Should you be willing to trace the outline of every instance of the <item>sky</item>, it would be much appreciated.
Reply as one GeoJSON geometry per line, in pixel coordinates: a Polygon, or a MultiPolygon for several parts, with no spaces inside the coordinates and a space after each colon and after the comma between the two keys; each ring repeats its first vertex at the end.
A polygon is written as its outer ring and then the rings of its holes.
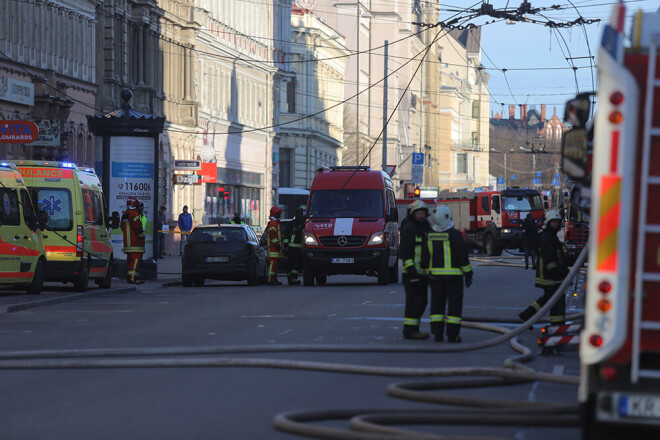
{"type": "MultiPolygon", "coordinates": [[[[585,20],[602,19],[597,23],[553,30],[541,24],[516,22],[512,25],[502,21],[482,26],[482,62],[491,76],[488,85],[491,95],[491,112],[502,112],[502,102],[507,115],[509,104],[525,104],[540,109],[540,104],[547,104],[547,117],[551,116],[555,106],[559,117],[563,116],[564,103],[578,92],[593,91],[596,86],[596,71],[590,67],[590,56],[595,56],[595,62],[604,25],[609,21],[614,0],[528,0],[533,9],[558,5],[567,8],[560,11],[545,11],[530,17],[545,22],[549,19],[558,22],[576,20],[579,16],[570,1],[585,20]],[[586,57],[572,60],[566,57],[586,57]],[[572,65],[579,68],[573,72],[572,65]],[[500,69],[507,69],[506,74],[500,69]]],[[[640,9],[646,12],[656,11],[660,4],[658,0],[635,0],[624,2],[627,8],[626,33],[630,30],[631,17],[640,9]]],[[[449,0],[441,5],[441,21],[461,10],[474,4],[477,0],[449,0]]],[[[489,0],[494,9],[517,8],[523,0],[489,0]]],[[[493,21],[493,17],[478,17],[471,22],[478,24],[493,21]]],[[[516,117],[520,116],[517,109],[516,117]]]]}

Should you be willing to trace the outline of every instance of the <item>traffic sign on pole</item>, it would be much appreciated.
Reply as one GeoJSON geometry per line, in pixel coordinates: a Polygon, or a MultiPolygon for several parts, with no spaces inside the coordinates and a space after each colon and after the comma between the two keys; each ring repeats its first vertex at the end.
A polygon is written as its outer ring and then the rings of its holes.
{"type": "Polygon", "coordinates": [[[422,184],[423,182],[423,173],[424,167],[420,165],[413,165],[412,167],[411,178],[411,182],[417,184],[422,184]]]}
{"type": "Polygon", "coordinates": [[[415,165],[424,165],[424,153],[412,153],[412,164],[415,165]]]}

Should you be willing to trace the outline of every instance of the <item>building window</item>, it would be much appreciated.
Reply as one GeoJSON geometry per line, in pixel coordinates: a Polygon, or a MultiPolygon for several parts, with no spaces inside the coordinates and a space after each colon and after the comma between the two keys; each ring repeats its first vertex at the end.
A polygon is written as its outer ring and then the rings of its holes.
{"type": "Polygon", "coordinates": [[[472,118],[478,119],[480,115],[480,108],[479,101],[476,100],[472,102],[472,118]]]}
{"type": "Polygon", "coordinates": [[[476,149],[477,148],[479,147],[479,133],[477,132],[472,132],[472,147],[476,149]]]}
{"type": "Polygon", "coordinates": [[[287,83],[287,109],[288,113],[296,113],[296,81],[297,80],[293,79],[287,83]]]}
{"type": "Polygon", "coordinates": [[[456,164],[457,162],[456,172],[460,174],[467,174],[467,154],[463,153],[463,154],[456,154],[457,160],[456,164]]]}
{"type": "Polygon", "coordinates": [[[291,165],[292,149],[280,149],[279,156],[279,187],[292,187],[291,182],[291,165]]]}

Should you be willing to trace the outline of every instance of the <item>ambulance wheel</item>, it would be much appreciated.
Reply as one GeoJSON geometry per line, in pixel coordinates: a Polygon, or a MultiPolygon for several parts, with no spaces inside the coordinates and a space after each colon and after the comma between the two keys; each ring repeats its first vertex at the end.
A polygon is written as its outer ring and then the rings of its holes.
{"type": "Polygon", "coordinates": [[[396,264],[388,269],[389,271],[389,283],[398,283],[399,279],[398,261],[397,259],[397,264],[396,264]]]}
{"type": "Polygon", "coordinates": [[[193,285],[193,280],[192,276],[184,274],[182,276],[182,286],[185,287],[192,287],[193,285]]]}
{"type": "Polygon", "coordinates": [[[97,280],[98,287],[102,289],[107,289],[111,288],[112,280],[112,266],[109,262],[106,272],[106,275],[101,279],[97,280]]]}
{"type": "Polygon", "coordinates": [[[502,252],[502,250],[498,245],[493,235],[489,233],[486,237],[486,253],[490,256],[500,256],[502,252]]]}
{"type": "Polygon", "coordinates": [[[389,268],[386,263],[385,265],[380,268],[378,272],[378,285],[387,285],[389,282],[389,268]]]}
{"type": "Polygon", "coordinates": [[[314,281],[315,275],[312,269],[308,264],[304,264],[303,267],[303,285],[306,286],[312,286],[314,285],[314,281]]]}
{"type": "Polygon", "coordinates": [[[317,273],[315,277],[316,279],[316,283],[319,285],[325,285],[327,282],[327,274],[323,273],[317,273]]]}
{"type": "Polygon", "coordinates": [[[76,291],[80,292],[84,292],[87,290],[89,281],[89,272],[87,267],[83,267],[78,276],[78,277],[74,282],[74,287],[76,291]]]}
{"type": "Polygon", "coordinates": [[[37,295],[41,293],[43,288],[44,276],[44,263],[42,259],[39,259],[37,262],[32,280],[32,282],[28,285],[26,289],[26,293],[32,295],[37,295]]]}

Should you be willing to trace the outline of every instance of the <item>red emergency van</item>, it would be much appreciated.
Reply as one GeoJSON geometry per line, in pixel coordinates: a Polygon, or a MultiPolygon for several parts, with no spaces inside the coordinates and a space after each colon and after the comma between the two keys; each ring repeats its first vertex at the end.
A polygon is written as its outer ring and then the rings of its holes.
{"type": "Polygon", "coordinates": [[[303,247],[303,285],[326,284],[328,274],[354,274],[378,277],[378,283],[382,285],[398,281],[398,257],[399,239],[398,216],[392,182],[386,173],[361,166],[357,167],[340,166],[318,169],[310,189],[303,247]]]}

